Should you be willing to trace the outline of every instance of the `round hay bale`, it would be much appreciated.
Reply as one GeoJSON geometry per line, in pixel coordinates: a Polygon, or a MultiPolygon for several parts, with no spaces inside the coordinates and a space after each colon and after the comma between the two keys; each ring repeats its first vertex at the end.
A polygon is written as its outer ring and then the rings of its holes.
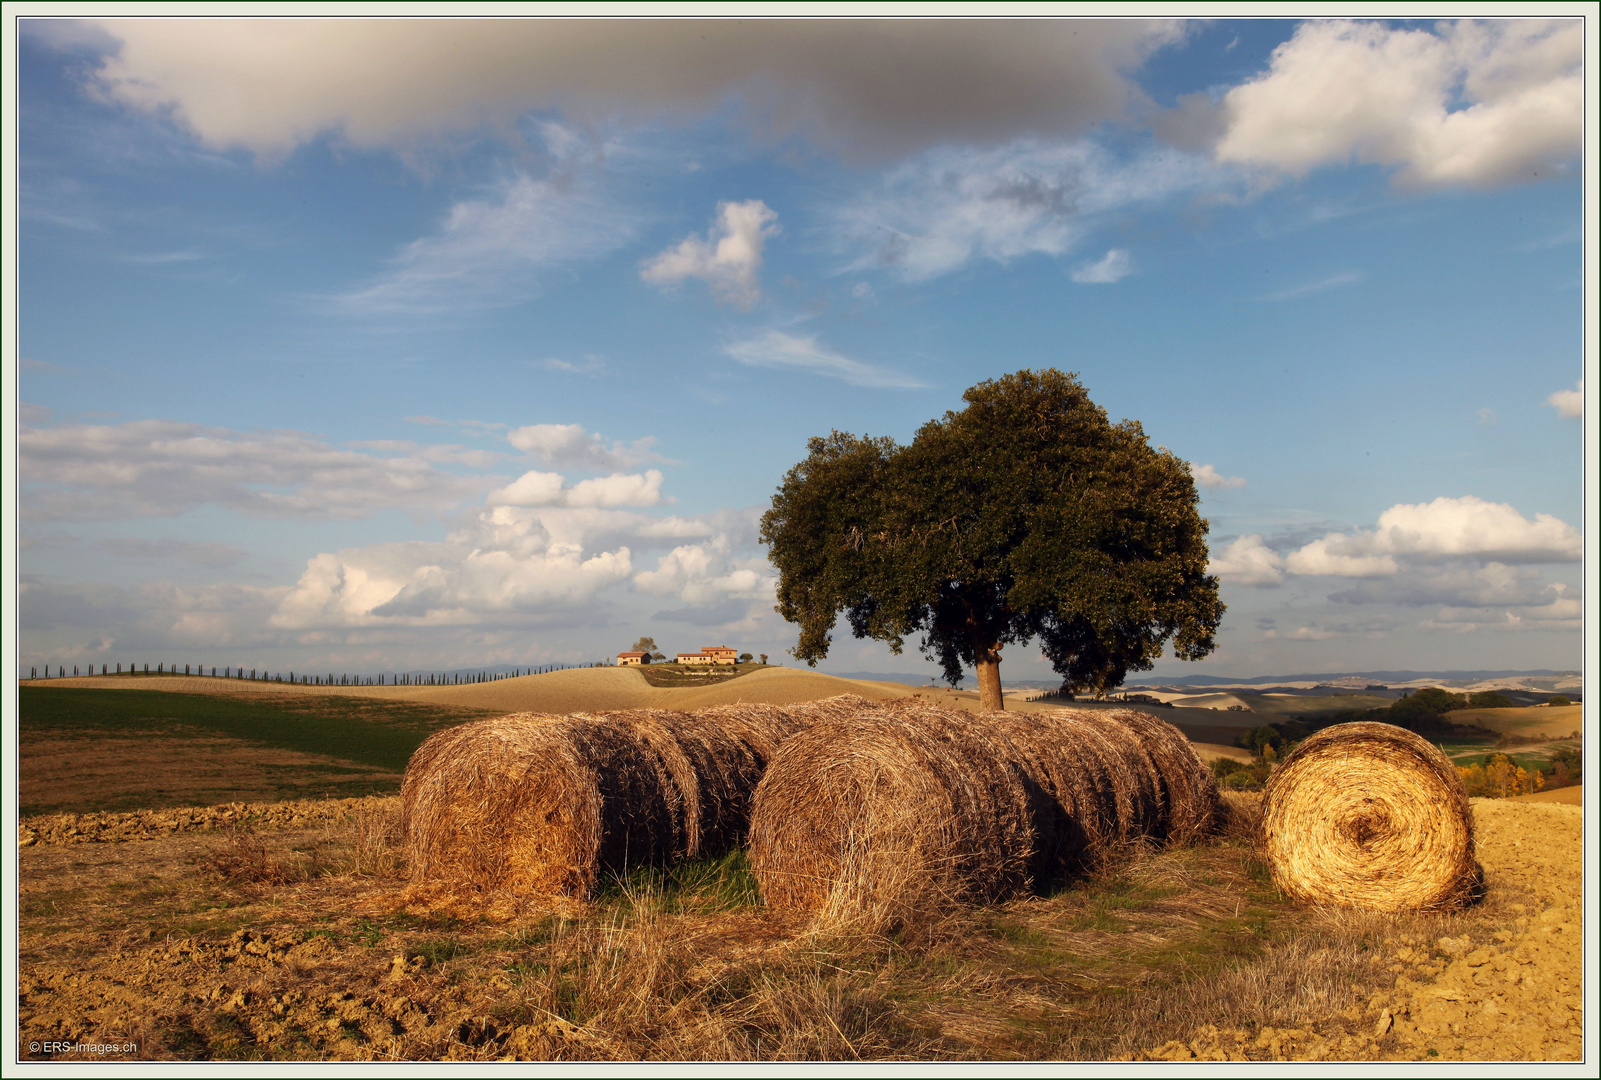
{"type": "Polygon", "coordinates": [[[1301,743],[1270,777],[1263,792],[1259,841],[1276,885],[1295,901],[1387,911],[1452,909],[1464,905],[1482,889],[1482,871],[1475,861],[1472,820],[1465,791],[1455,768],[1439,749],[1417,735],[1392,725],[1362,722],[1324,728],[1301,743]]]}
{"type": "Polygon", "coordinates": [[[413,883],[432,881],[471,889],[548,896],[583,897],[592,891],[600,873],[668,861],[681,846],[684,829],[681,800],[673,793],[668,765],[630,726],[596,718],[516,714],[452,727],[429,738],[410,761],[402,785],[402,814],[413,883]]]}
{"type": "Polygon", "coordinates": [[[1188,738],[1173,725],[1150,714],[1131,710],[1112,710],[1101,714],[1107,719],[1123,726],[1132,732],[1153,767],[1162,807],[1162,828],[1158,835],[1170,845],[1188,845],[1217,832],[1223,822],[1223,807],[1215,778],[1196,753],[1188,738]]]}
{"type": "Polygon", "coordinates": [[[810,911],[869,929],[884,929],[958,900],[987,900],[1014,894],[1027,883],[1032,841],[1029,798],[1010,743],[992,727],[973,724],[971,715],[922,710],[867,709],[854,716],[816,723],[784,742],[754,793],[749,856],[766,902],[775,908],[810,911]]]}
{"type": "Polygon", "coordinates": [[[594,719],[626,726],[653,749],[665,768],[671,783],[671,794],[683,823],[675,858],[693,859],[724,852],[742,845],[748,828],[750,800],[765,765],[765,757],[740,730],[759,727],[750,716],[713,716],[661,710],[625,710],[592,715],[594,719]]]}

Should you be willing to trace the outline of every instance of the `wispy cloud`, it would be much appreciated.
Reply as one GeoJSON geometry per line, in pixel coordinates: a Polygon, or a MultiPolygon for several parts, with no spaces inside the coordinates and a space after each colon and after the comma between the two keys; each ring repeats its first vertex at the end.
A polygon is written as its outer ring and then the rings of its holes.
{"type": "Polygon", "coordinates": [[[1364,273],[1352,271],[1334,275],[1315,281],[1260,296],[1258,300],[1270,302],[1278,302],[1305,298],[1358,283],[1366,278],[1364,273]]]}
{"type": "Polygon", "coordinates": [[[1100,260],[1082,265],[1070,275],[1074,282],[1084,284],[1107,284],[1116,282],[1132,273],[1132,262],[1126,249],[1112,248],[1100,260]]]}
{"type": "Polygon", "coordinates": [[[727,345],[724,351],[739,362],[750,366],[798,370],[840,379],[853,385],[872,388],[923,388],[929,384],[913,377],[851,359],[818,343],[815,336],[790,334],[774,330],[754,338],[727,345]]]}
{"type": "MultiPolygon", "coordinates": [[[[912,281],[945,275],[979,259],[1005,263],[1030,255],[1063,256],[1111,215],[1135,206],[1162,202],[1182,193],[1232,183],[1232,175],[1199,156],[1164,148],[1121,158],[1088,139],[1058,144],[1029,139],[989,148],[940,148],[890,170],[876,187],[834,213],[839,244],[848,257],[847,270],[889,269],[912,281]]],[[[1111,281],[1127,257],[1108,254],[1097,281],[1111,281]]]]}
{"type": "Polygon", "coordinates": [[[341,308],[356,314],[442,313],[522,303],[539,285],[541,273],[569,263],[602,258],[628,243],[636,235],[638,222],[633,212],[579,183],[561,183],[520,174],[498,185],[487,197],[456,202],[436,232],[409,243],[372,283],[337,298],[341,308]]]}

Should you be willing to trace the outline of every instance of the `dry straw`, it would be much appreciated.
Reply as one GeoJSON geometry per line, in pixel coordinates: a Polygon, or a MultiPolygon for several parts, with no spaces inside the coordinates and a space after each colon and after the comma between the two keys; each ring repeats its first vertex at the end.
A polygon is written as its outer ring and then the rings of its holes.
{"type": "Polygon", "coordinates": [[[1354,723],[1330,727],[1311,736],[1287,756],[1269,780],[1263,793],[1260,844],[1278,887],[1296,901],[1386,911],[1451,909],[1465,904],[1482,889],[1482,871],[1475,861],[1472,821],[1466,795],[1455,768],[1439,749],[1411,732],[1388,724],[1354,723]]]}
{"type": "Polygon", "coordinates": [[[925,709],[876,709],[816,725],[791,737],[778,752],[757,790],[752,811],[750,858],[767,903],[778,908],[817,911],[848,921],[859,918],[876,928],[901,922],[916,911],[958,900],[995,898],[1011,894],[1026,882],[1032,842],[1029,795],[1009,740],[969,714],[925,709]]]}
{"type": "Polygon", "coordinates": [[[1054,710],[1031,714],[952,712],[902,698],[844,719],[817,724],[784,743],[757,789],[751,814],[751,862],[769,905],[818,912],[827,920],[857,920],[879,930],[956,901],[999,899],[1103,863],[1129,844],[1179,833],[1188,841],[1196,830],[1170,828],[1169,807],[1205,803],[1205,787],[1215,808],[1217,792],[1197,758],[1187,770],[1177,764],[1183,753],[1195,758],[1186,741],[1170,745],[1164,729],[1089,711],[1054,710]],[[1171,759],[1172,784],[1145,748],[1158,745],[1171,759]]]}
{"type": "Polygon", "coordinates": [[[742,845],[748,829],[751,797],[768,760],[787,735],[821,718],[857,711],[869,703],[855,699],[780,708],[764,705],[724,706],[694,714],[656,710],[634,710],[565,716],[518,714],[460,725],[434,735],[412,756],[402,787],[402,812],[413,883],[532,896],[587,897],[604,874],[722,853],[742,845]]]}

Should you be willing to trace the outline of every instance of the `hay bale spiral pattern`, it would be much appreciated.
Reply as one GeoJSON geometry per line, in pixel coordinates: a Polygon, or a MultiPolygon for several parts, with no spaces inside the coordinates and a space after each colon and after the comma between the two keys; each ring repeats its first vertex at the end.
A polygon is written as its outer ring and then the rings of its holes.
{"type": "Polygon", "coordinates": [[[1452,909],[1470,901],[1482,887],[1482,871],[1475,861],[1471,812],[1457,771],[1439,749],[1415,734],[1391,725],[1365,722],[1338,725],[1313,734],[1285,758],[1264,789],[1259,842],[1277,887],[1296,901],[1386,911],[1452,909]]]}

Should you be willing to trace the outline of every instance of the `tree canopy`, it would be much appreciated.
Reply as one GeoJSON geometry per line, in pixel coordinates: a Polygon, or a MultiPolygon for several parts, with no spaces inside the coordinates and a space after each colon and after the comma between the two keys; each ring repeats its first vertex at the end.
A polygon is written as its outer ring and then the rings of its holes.
{"type": "Polygon", "coordinates": [[[1148,670],[1170,638],[1179,657],[1195,661],[1209,654],[1222,612],[1215,578],[1207,575],[1206,525],[1188,463],[1163,448],[1151,448],[1138,422],[1111,423],[1071,373],[1023,371],[971,387],[964,395],[967,406],[924,425],[906,447],[889,438],[834,433],[808,441],[809,456],[789,471],[762,520],[761,537],[779,574],[777,612],[801,629],[793,654],[811,664],[826,656],[837,617],[843,611],[855,637],[882,640],[899,653],[907,636],[922,633],[921,647],[955,686],[966,667],[976,668],[984,707],[1001,708],[999,663],[1002,647],[1036,639],[1068,690],[1104,692],[1120,684],[1129,670],[1148,670]]]}

